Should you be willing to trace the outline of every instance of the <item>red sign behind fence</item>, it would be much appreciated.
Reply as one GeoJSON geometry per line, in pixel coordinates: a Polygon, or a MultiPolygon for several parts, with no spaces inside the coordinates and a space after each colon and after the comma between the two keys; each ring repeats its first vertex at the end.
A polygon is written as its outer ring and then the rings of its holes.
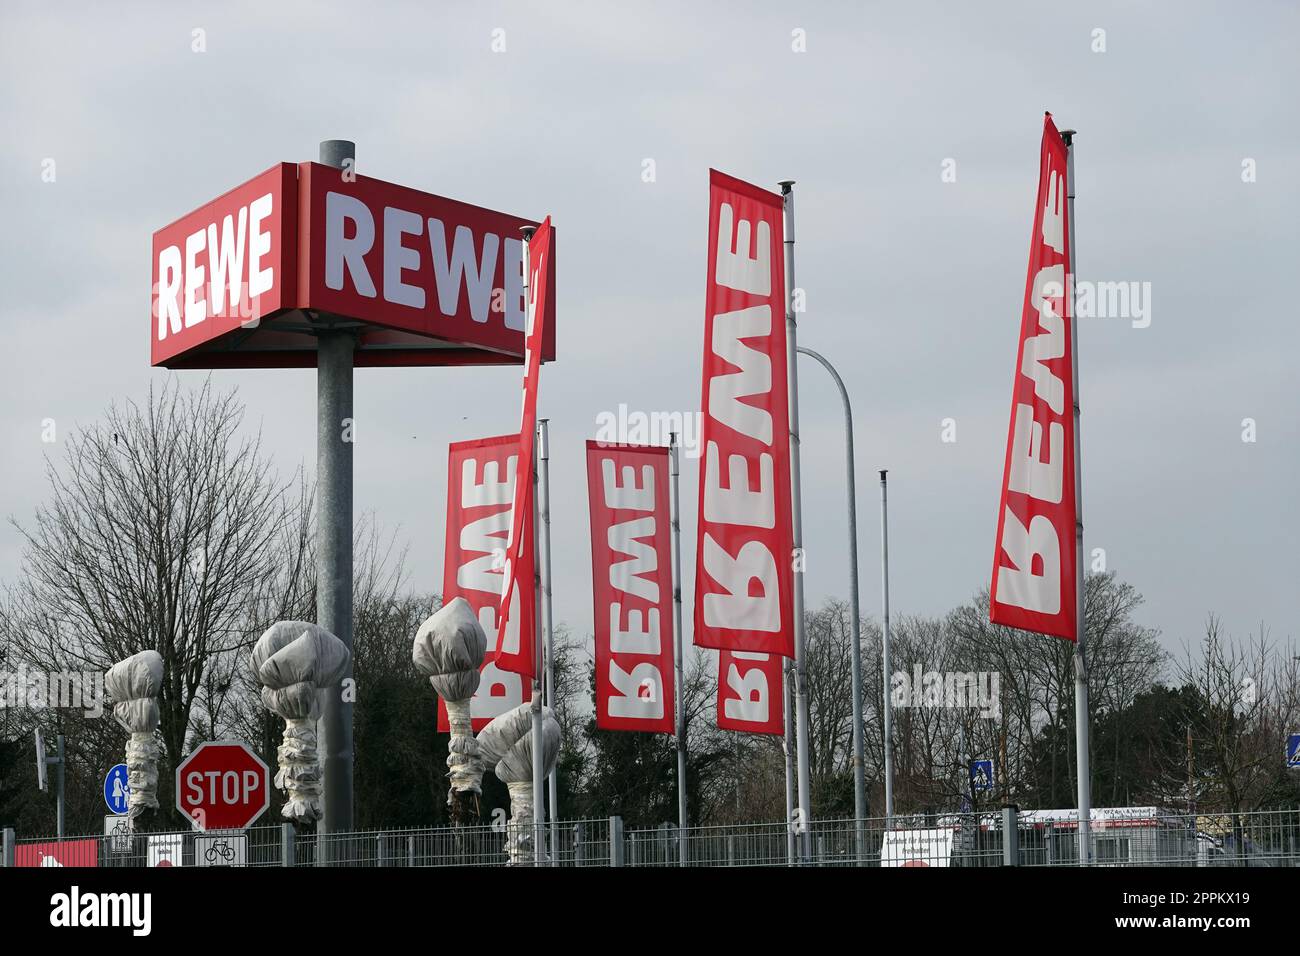
{"type": "Polygon", "coordinates": [[[99,863],[99,839],[78,839],[55,842],[47,842],[19,844],[15,847],[14,867],[97,867],[99,863]]]}

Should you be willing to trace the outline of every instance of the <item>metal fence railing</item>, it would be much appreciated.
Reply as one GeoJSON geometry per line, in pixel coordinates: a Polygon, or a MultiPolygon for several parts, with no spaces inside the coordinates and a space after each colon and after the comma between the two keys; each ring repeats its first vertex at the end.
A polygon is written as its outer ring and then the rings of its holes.
{"type": "MultiPolygon", "coordinates": [[[[802,829],[777,822],[691,827],[684,842],[675,824],[646,829],[625,828],[620,817],[549,823],[540,835],[542,863],[561,867],[782,866],[961,867],[1078,865],[1078,828],[1070,811],[1020,811],[1013,816],[1000,813],[897,816],[893,818],[815,820],[802,829]]],[[[325,866],[366,867],[499,866],[509,862],[507,847],[524,836],[528,849],[521,859],[531,862],[532,824],[380,830],[334,834],[298,833],[290,824],[258,826],[243,832],[125,832],[66,838],[21,838],[5,829],[2,862],[6,866],[150,867],[155,866],[325,866]]],[[[1099,866],[1300,866],[1300,809],[1233,814],[1173,814],[1146,808],[1094,811],[1090,834],[1091,864],[1099,866]]]]}

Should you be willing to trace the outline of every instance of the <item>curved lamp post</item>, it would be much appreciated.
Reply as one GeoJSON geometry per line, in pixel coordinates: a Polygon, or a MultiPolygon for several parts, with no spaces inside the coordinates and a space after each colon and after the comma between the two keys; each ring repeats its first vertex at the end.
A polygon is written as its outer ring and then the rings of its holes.
{"type": "MultiPolygon", "coordinates": [[[[846,430],[846,443],[850,592],[852,619],[851,673],[852,677],[853,755],[856,856],[860,865],[865,861],[866,853],[863,823],[866,812],[865,801],[865,764],[863,746],[861,662],[860,655],[860,619],[858,581],[856,503],[852,414],[848,393],[840,376],[828,360],[818,352],[799,345],[797,351],[815,360],[829,372],[839,391],[844,407],[846,430]]],[[[886,763],[890,763],[888,731],[885,739],[886,763]]],[[[888,688],[886,687],[886,707],[888,710],[888,688]]]]}

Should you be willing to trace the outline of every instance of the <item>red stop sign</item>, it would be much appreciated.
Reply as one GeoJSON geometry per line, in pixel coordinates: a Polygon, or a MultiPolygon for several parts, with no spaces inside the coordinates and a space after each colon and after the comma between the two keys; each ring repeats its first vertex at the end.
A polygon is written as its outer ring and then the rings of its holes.
{"type": "Polygon", "coordinates": [[[176,800],[178,809],[201,830],[245,829],[270,806],[270,776],[267,765],[242,741],[202,742],[176,769],[176,800]]]}

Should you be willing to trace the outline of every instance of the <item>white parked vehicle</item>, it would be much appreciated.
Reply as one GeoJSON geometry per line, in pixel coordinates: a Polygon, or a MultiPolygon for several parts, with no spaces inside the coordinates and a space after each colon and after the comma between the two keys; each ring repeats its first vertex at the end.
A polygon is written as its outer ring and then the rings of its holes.
{"type": "MultiPolygon", "coordinates": [[[[1090,818],[1094,866],[1176,865],[1195,866],[1237,865],[1231,835],[1218,836],[1190,827],[1188,818],[1149,807],[1092,808],[1090,818]]],[[[1001,814],[986,812],[979,814],[943,814],[925,821],[911,819],[912,826],[886,831],[882,842],[880,865],[886,867],[998,866],[1002,864],[1001,814]]],[[[1019,813],[1020,861],[1026,865],[1066,865],[1078,863],[1077,811],[1073,809],[1024,810],[1019,813]]],[[[1248,839],[1243,843],[1253,862],[1257,856],[1248,839]]]]}

